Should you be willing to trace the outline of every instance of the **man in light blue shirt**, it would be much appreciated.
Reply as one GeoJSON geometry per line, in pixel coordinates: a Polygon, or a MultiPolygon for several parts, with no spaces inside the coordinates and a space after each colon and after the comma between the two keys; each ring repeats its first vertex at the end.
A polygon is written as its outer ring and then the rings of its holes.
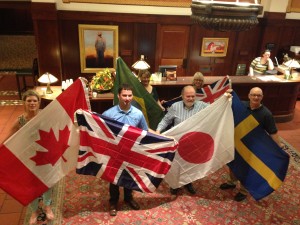
{"type": "MultiPolygon", "coordinates": [[[[141,111],[133,106],[131,104],[133,98],[132,87],[127,84],[124,84],[119,87],[118,94],[119,104],[109,109],[103,113],[103,115],[113,119],[120,122],[148,131],[148,127],[145,119],[141,111]]],[[[110,190],[110,200],[109,198],[110,207],[109,212],[111,216],[116,216],[117,212],[117,206],[120,194],[119,190],[119,186],[114,184],[110,183],[109,192],[110,190]]],[[[131,189],[124,188],[124,200],[129,206],[135,210],[138,210],[140,207],[136,201],[133,198],[131,189]]]]}
{"type": "MultiPolygon", "coordinates": [[[[196,93],[196,92],[193,86],[185,86],[182,90],[181,94],[182,96],[182,101],[177,102],[171,105],[171,107],[169,108],[167,113],[158,125],[158,126],[155,132],[160,133],[168,127],[169,125],[174,124],[174,126],[182,122],[198,112],[208,106],[210,104],[200,101],[195,101],[196,93]]],[[[188,183],[190,184],[185,185],[186,189],[192,194],[196,194],[196,192],[192,185],[192,183],[188,183]]],[[[171,194],[177,194],[178,190],[179,189],[174,189],[170,188],[171,194]]]]}

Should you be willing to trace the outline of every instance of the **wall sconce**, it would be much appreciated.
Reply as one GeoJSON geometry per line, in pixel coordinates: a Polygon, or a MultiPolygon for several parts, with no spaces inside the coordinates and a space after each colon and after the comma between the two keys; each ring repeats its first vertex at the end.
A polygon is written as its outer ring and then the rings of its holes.
{"type": "Polygon", "coordinates": [[[191,18],[192,20],[206,28],[221,31],[242,31],[250,29],[258,24],[257,16],[262,13],[264,7],[257,2],[260,0],[249,0],[248,2],[236,0],[235,2],[230,1],[198,0],[192,0],[191,9],[192,13],[191,18]]]}
{"type": "Polygon", "coordinates": [[[47,72],[46,73],[42,75],[38,78],[38,82],[47,84],[46,94],[52,94],[53,92],[50,87],[50,83],[54,83],[58,81],[58,79],[53,75],[47,72]]]}
{"type": "Polygon", "coordinates": [[[144,60],[144,55],[141,55],[141,56],[140,60],[136,61],[132,66],[132,68],[136,69],[137,70],[146,70],[150,68],[150,65],[145,61],[144,60]]]}

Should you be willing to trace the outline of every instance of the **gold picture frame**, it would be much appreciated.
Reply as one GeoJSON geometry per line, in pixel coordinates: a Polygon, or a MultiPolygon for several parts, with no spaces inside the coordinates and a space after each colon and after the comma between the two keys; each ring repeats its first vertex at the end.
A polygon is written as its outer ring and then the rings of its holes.
{"type": "Polygon", "coordinates": [[[202,43],[201,52],[201,56],[208,57],[225,57],[227,53],[229,38],[203,38],[202,43]]]}
{"type": "Polygon", "coordinates": [[[118,56],[118,26],[96,25],[78,24],[79,40],[80,53],[81,73],[95,73],[106,68],[113,70],[116,66],[116,60],[118,56]]]}
{"type": "Polygon", "coordinates": [[[63,0],[64,3],[86,3],[105,4],[112,4],[129,5],[133,5],[152,6],[159,6],[178,7],[182,7],[189,8],[191,3],[191,0],[63,0]]]}

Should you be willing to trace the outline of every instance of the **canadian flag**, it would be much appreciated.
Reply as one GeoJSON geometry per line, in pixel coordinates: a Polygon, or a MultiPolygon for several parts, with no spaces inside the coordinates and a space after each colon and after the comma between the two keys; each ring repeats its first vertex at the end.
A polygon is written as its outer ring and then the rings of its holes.
{"type": "Polygon", "coordinates": [[[24,205],[26,205],[46,191],[72,170],[76,168],[79,145],[79,134],[73,122],[75,110],[80,109],[89,109],[89,102],[84,90],[84,83],[81,79],[77,79],[73,84],[54,100],[44,109],[4,143],[0,148],[0,187],[24,205]]]}
{"type": "Polygon", "coordinates": [[[174,137],[179,142],[179,146],[172,164],[171,168],[165,177],[165,180],[171,188],[178,188],[195,180],[200,179],[217,170],[227,163],[234,159],[234,128],[233,115],[231,107],[231,99],[223,95],[223,96],[207,107],[181,123],[162,134],[174,137]]]}

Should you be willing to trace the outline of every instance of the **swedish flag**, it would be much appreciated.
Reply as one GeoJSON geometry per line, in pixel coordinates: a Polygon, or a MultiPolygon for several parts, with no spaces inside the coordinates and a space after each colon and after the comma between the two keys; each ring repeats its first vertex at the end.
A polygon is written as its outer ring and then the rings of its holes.
{"type": "Polygon", "coordinates": [[[270,194],[275,190],[278,189],[284,180],[286,175],[289,163],[289,155],[279,147],[260,125],[255,118],[251,115],[235,93],[233,93],[233,102],[232,107],[234,116],[235,132],[235,157],[233,161],[227,164],[235,175],[254,198],[254,199],[259,200],[270,194]]]}
{"type": "Polygon", "coordinates": [[[120,57],[117,59],[116,78],[114,84],[114,104],[118,104],[118,89],[121,84],[126,83],[133,87],[134,102],[132,104],[138,108],[142,111],[147,122],[149,127],[155,131],[158,124],[164,115],[162,110],[152,96],[148,92],[135,76],[133,75],[131,71],[122,59],[120,57]]]}

